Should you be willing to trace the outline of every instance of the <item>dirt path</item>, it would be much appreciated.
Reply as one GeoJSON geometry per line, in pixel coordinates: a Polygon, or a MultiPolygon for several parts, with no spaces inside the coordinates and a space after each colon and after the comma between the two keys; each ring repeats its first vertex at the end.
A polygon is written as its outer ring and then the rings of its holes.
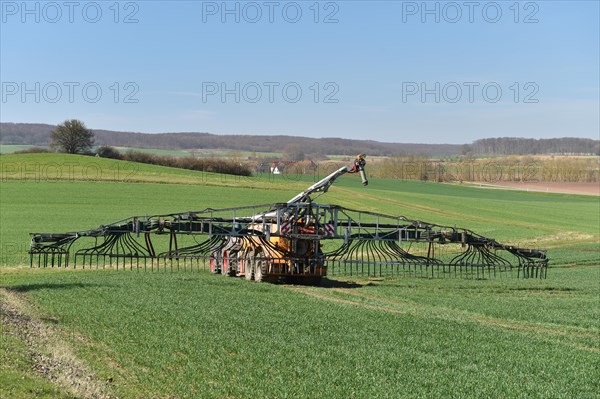
{"type": "Polygon", "coordinates": [[[34,363],[34,370],[57,385],[60,389],[70,392],[77,398],[92,399],[108,399],[116,397],[108,395],[108,384],[95,376],[82,361],[78,359],[70,345],[61,338],[61,334],[56,328],[42,321],[36,310],[28,303],[24,295],[4,288],[0,288],[0,324],[5,334],[14,334],[23,340],[34,363]]]}

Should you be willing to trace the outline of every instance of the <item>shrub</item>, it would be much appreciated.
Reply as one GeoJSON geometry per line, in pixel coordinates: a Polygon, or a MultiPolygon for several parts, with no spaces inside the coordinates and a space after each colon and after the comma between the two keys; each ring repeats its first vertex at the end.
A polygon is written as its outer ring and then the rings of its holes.
{"type": "Polygon", "coordinates": [[[32,147],[30,148],[17,151],[16,151],[12,154],[18,154],[37,153],[48,153],[53,152],[47,148],[41,147],[32,147]]]}
{"type": "Polygon", "coordinates": [[[122,159],[127,161],[157,165],[198,171],[229,174],[243,176],[251,176],[251,170],[249,166],[234,160],[215,158],[196,158],[191,156],[187,157],[182,157],[162,156],[131,150],[122,155],[122,159]]]}
{"type": "Polygon", "coordinates": [[[118,150],[113,147],[109,146],[101,146],[96,150],[96,154],[100,157],[102,158],[119,159],[123,159],[122,155],[118,150]]]}

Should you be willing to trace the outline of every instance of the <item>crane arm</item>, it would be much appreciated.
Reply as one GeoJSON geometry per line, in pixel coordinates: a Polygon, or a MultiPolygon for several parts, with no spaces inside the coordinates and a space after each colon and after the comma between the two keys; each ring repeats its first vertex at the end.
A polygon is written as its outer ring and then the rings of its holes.
{"type": "Polygon", "coordinates": [[[368,185],[368,181],[364,169],[366,162],[363,154],[357,156],[353,163],[349,165],[340,168],[323,179],[311,186],[288,201],[287,204],[291,204],[305,201],[310,198],[310,195],[319,192],[327,192],[329,188],[337,178],[347,173],[360,173],[363,185],[368,185]]]}
{"type": "MultiPolygon", "coordinates": [[[[364,154],[359,154],[352,164],[342,167],[308,188],[291,199],[286,203],[289,205],[297,203],[305,202],[310,199],[310,195],[319,192],[326,192],[337,178],[347,173],[360,173],[363,186],[364,185],[368,185],[368,181],[364,169],[366,163],[364,154]]],[[[271,212],[255,215],[252,217],[252,221],[256,222],[275,217],[277,212],[272,211],[271,212]]]]}

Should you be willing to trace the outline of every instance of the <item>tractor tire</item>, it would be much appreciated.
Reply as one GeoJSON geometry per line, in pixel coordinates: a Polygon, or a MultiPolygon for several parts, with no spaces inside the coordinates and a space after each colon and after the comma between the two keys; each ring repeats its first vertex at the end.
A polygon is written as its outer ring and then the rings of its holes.
{"type": "Polygon", "coordinates": [[[253,257],[247,257],[244,261],[244,273],[245,279],[249,281],[254,279],[254,264],[253,257]]]}
{"type": "Polygon", "coordinates": [[[223,254],[221,264],[221,274],[225,276],[230,276],[230,277],[235,275],[235,270],[233,262],[231,258],[231,253],[228,251],[224,251],[223,254]]]}
{"type": "Polygon", "coordinates": [[[217,274],[221,273],[222,267],[222,261],[219,255],[215,252],[212,252],[210,256],[210,271],[213,273],[217,274]]]}
{"type": "Polygon", "coordinates": [[[227,251],[223,251],[221,255],[220,264],[220,272],[222,275],[226,275],[227,274],[228,266],[228,253],[227,251]]]}
{"type": "Polygon", "coordinates": [[[259,252],[256,257],[254,263],[254,280],[257,282],[269,282],[272,280],[271,276],[267,276],[268,268],[267,266],[268,260],[264,255],[263,252],[259,252]]]}
{"type": "Polygon", "coordinates": [[[263,272],[264,272],[263,265],[264,261],[263,259],[259,259],[254,262],[254,280],[257,282],[262,282],[265,276],[263,272]]]}

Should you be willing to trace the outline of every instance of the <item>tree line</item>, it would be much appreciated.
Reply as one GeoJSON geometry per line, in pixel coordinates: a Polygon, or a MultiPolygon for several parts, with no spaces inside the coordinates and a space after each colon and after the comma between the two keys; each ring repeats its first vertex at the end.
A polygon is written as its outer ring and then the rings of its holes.
{"type": "MultiPolygon", "coordinates": [[[[386,143],[367,140],[356,140],[340,138],[315,138],[279,135],[273,136],[245,135],[217,135],[206,133],[168,133],[154,134],[110,131],[106,130],[93,130],[96,145],[173,150],[214,149],[253,152],[268,152],[285,153],[287,149],[294,148],[313,159],[318,159],[326,155],[342,155],[353,156],[360,152],[373,156],[400,156],[421,155],[429,157],[444,157],[460,155],[474,156],[481,155],[530,155],[549,154],[572,155],[600,155],[600,140],[567,137],[550,139],[537,139],[510,137],[486,138],[462,145],[445,144],[386,143]]],[[[51,134],[58,126],[43,124],[9,123],[0,123],[0,144],[12,144],[42,146],[48,146],[51,141],[51,134]]]]}
{"type": "Polygon", "coordinates": [[[549,155],[553,154],[558,155],[600,155],[600,140],[567,137],[546,139],[534,139],[510,137],[501,137],[497,138],[487,138],[474,141],[467,150],[479,155],[541,155],[545,154],[549,155]]]}
{"type": "Polygon", "coordinates": [[[415,180],[441,182],[542,182],[575,182],[596,183],[600,182],[600,166],[597,159],[581,157],[565,157],[545,158],[526,156],[509,156],[503,157],[472,159],[465,158],[459,161],[435,161],[422,157],[396,157],[370,163],[368,167],[368,174],[373,177],[393,178],[405,180],[415,180]]]}
{"type": "Polygon", "coordinates": [[[97,149],[97,153],[99,157],[116,159],[134,162],[178,168],[205,172],[227,174],[241,176],[250,176],[253,171],[252,165],[246,163],[242,163],[232,159],[222,158],[197,158],[190,156],[184,157],[164,156],[129,150],[129,151],[122,153],[112,147],[106,146],[102,146],[97,149]]]}
{"type": "MultiPolygon", "coordinates": [[[[326,155],[340,155],[355,156],[359,153],[365,153],[375,156],[394,156],[414,154],[421,154],[429,156],[459,155],[463,149],[461,145],[449,144],[387,143],[368,140],[357,140],[341,138],[318,138],[278,135],[269,136],[255,135],[217,135],[206,133],[164,133],[154,134],[110,131],[106,130],[93,130],[96,144],[117,147],[126,147],[173,150],[212,149],[252,152],[272,152],[283,153],[286,148],[295,147],[300,148],[303,153],[317,158],[326,155]]],[[[41,146],[47,146],[50,142],[50,134],[57,126],[44,124],[0,123],[0,143],[41,146]]]]}

